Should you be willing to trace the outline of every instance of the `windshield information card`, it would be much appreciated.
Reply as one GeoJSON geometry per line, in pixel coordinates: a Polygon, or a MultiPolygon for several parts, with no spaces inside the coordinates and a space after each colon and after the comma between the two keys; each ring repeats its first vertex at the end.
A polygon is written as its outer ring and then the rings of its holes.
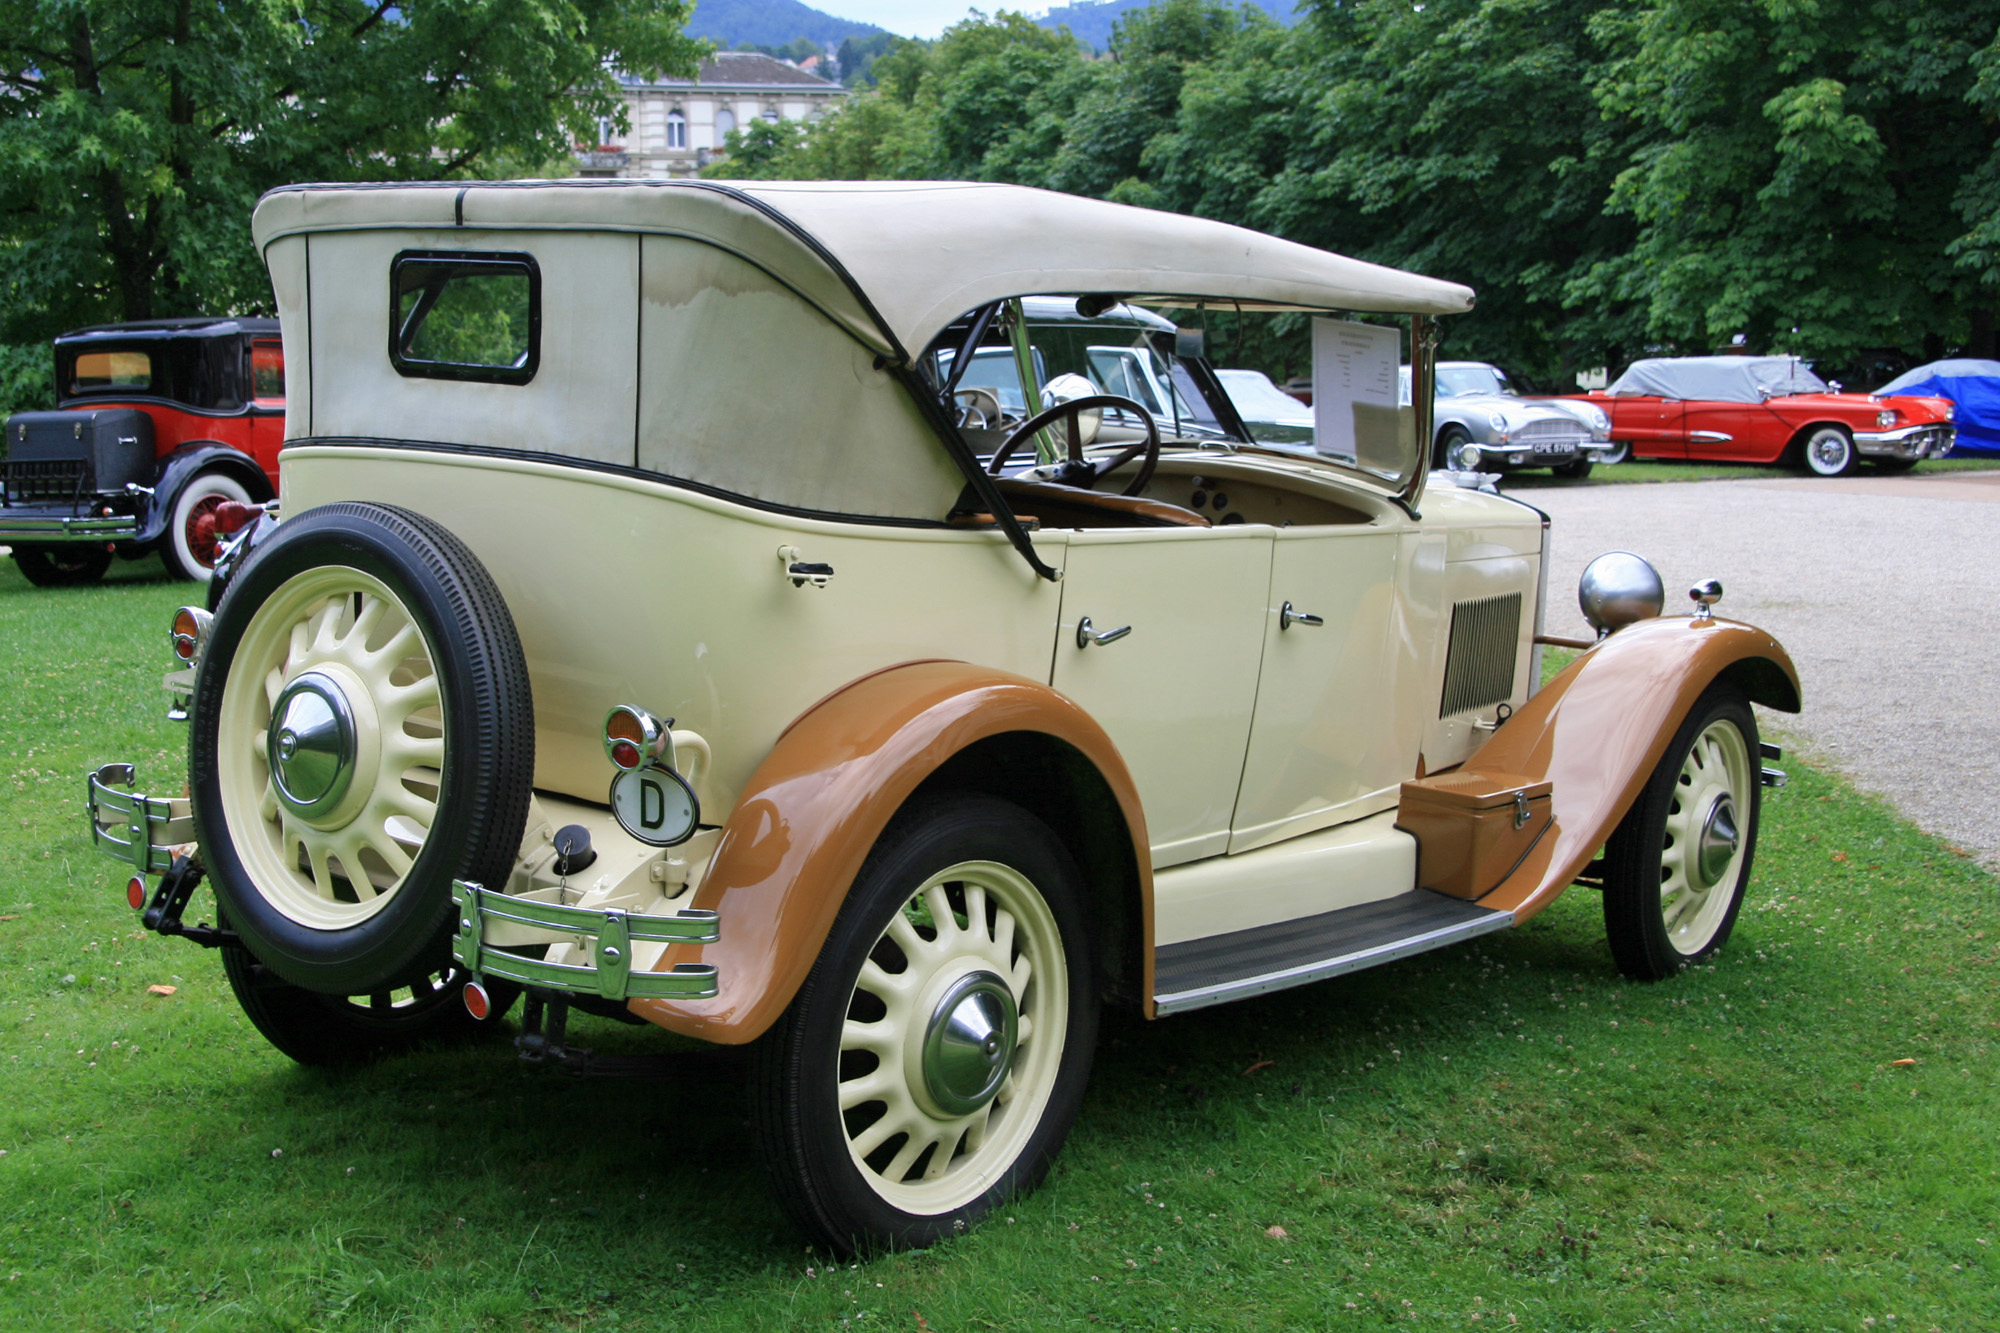
{"type": "Polygon", "coordinates": [[[1396,328],[1319,317],[1313,321],[1313,403],[1317,452],[1368,470],[1393,475],[1399,470],[1398,425],[1398,368],[1401,332],[1396,328]]]}

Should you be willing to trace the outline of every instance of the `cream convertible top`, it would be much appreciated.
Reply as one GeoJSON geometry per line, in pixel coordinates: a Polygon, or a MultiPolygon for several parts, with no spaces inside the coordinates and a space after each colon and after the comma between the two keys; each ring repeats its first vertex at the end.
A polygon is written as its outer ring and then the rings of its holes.
{"type": "Polygon", "coordinates": [[[566,181],[417,185],[293,186],[271,192],[259,202],[252,225],[260,253],[280,238],[298,233],[400,227],[532,228],[676,234],[710,242],[755,262],[882,354],[920,352],[953,319],[994,300],[1036,293],[1108,293],[1155,302],[1163,296],[1228,301],[1250,308],[1449,314],[1472,308],[1470,288],[1374,265],[1221,223],[1010,185],[946,182],[795,183],[676,181],[566,181]]]}

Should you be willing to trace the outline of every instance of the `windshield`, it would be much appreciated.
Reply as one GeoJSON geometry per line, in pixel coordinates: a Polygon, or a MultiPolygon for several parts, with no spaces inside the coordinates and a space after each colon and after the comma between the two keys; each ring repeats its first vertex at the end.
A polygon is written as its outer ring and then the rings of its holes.
{"type": "Polygon", "coordinates": [[[1436,370],[1436,392],[1438,397],[1455,397],[1475,395],[1502,395],[1513,396],[1515,392],[1504,373],[1492,366],[1479,363],[1439,364],[1436,370]]]}

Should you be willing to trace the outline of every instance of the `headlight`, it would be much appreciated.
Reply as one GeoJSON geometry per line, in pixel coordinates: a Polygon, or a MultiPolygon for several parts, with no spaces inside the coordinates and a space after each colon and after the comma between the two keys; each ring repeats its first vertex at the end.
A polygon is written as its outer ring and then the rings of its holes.
{"type": "Polygon", "coordinates": [[[1608,433],[1610,426],[1610,421],[1608,415],[1594,405],[1583,404],[1587,421],[1593,430],[1600,433],[1608,433]]]}
{"type": "Polygon", "coordinates": [[[1885,428],[1893,426],[1898,418],[1898,413],[1890,408],[1878,412],[1876,419],[1878,427],[1885,428]]]}
{"type": "Polygon", "coordinates": [[[1955,420],[1955,404],[1951,402],[1946,401],[1943,411],[1945,421],[1951,421],[1955,420]]]}
{"type": "Polygon", "coordinates": [[[1489,420],[1491,426],[1494,430],[1504,432],[1508,426],[1508,420],[1504,413],[1497,411],[1490,413],[1489,420]]]}

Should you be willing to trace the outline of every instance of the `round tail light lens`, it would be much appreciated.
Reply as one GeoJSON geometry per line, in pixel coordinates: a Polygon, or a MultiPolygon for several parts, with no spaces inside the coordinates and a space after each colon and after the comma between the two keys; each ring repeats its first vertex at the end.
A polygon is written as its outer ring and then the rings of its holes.
{"type": "Polygon", "coordinates": [[[171,626],[170,635],[173,652],[180,661],[192,663],[198,657],[201,644],[212,621],[212,614],[199,607],[183,606],[176,611],[171,626]]]}
{"type": "Polygon", "coordinates": [[[643,761],[643,753],[638,746],[627,740],[620,739],[614,741],[610,748],[610,756],[614,764],[621,769],[629,770],[638,768],[643,761]]]}
{"type": "Polygon", "coordinates": [[[134,911],[141,910],[145,906],[147,894],[146,884],[143,878],[135,875],[128,880],[127,891],[127,899],[130,906],[134,911]]]}
{"type": "Polygon", "coordinates": [[[492,1012],[491,997],[484,987],[479,981],[469,981],[463,986],[462,997],[466,1008],[471,1017],[477,1021],[485,1021],[492,1012]]]}
{"type": "Polygon", "coordinates": [[[604,749],[614,765],[623,770],[637,769],[659,758],[669,750],[671,720],[664,721],[637,707],[621,704],[607,714],[604,727],[604,749]]]}

